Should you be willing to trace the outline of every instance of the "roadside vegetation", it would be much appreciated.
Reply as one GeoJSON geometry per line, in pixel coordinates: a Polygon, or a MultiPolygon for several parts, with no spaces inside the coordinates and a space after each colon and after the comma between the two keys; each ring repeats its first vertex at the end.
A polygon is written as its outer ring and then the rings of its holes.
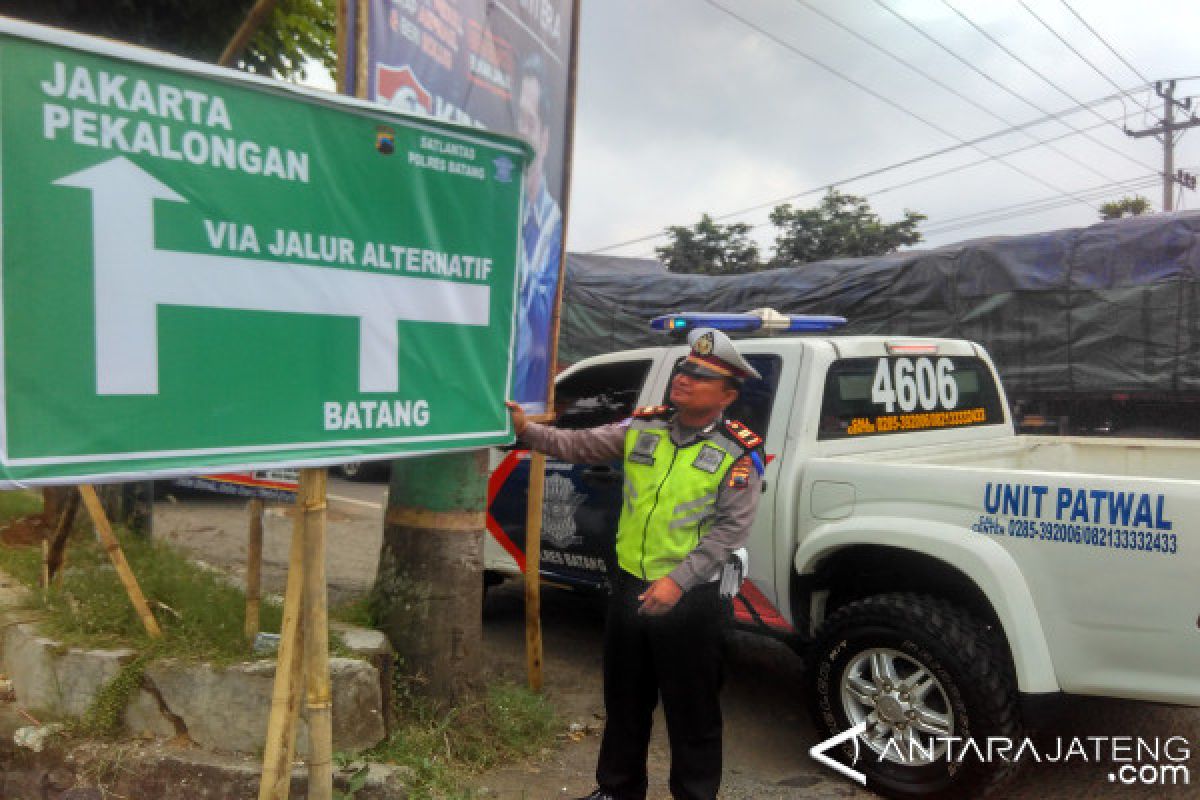
{"type": "Polygon", "coordinates": [[[467,800],[475,795],[468,782],[480,773],[501,764],[520,760],[538,754],[553,743],[561,724],[545,697],[511,684],[493,684],[474,700],[450,709],[441,708],[420,695],[420,682],[408,676],[398,675],[396,680],[393,731],[389,738],[357,759],[404,766],[410,771],[407,783],[412,800],[467,800]]]}
{"type": "Polygon", "coordinates": [[[39,494],[29,491],[20,490],[0,492],[0,526],[10,521],[22,517],[38,514],[42,512],[42,502],[39,494]]]}
{"type": "MultiPolygon", "coordinates": [[[[67,548],[61,583],[54,582],[45,594],[40,587],[42,553],[38,546],[0,547],[0,568],[30,589],[30,605],[46,613],[39,625],[45,634],[70,646],[93,648],[127,647],[142,653],[152,651],[184,659],[229,663],[249,657],[250,647],[244,636],[245,594],[220,572],[199,566],[171,547],[117,528],[117,537],[133,572],[162,629],[162,641],[150,640],[105,552],[88,531],[76,530],[67,548]]],[[[264,597],[260,613],[261,631],[278,632],[282,614],[280,605],[264,597]]]]}
{"type": "MultiPolygon", "coordinates": [[[[133,572],[162,629],[162,640],[150,640],[111,564],[86,521],[81,521],[69,542],[61,580],[44,593],[41,588],[42,554],[39,545],[0,545],[0,569],[29,589],[29,608],[41,612],[39,626],[43,633],[70,646],[86,648],[130,648],[138,653],[99,694],[85,716],[69,725],[71,734],[93,737],[112,737],[121,733],[121,712],[140,683],[146,663],[162,657],[226,664],[254,657],[244,635],[245,593],[220,571],[197,564],[172,547],[117,527],[115,532],[133,572]]],[[[474,796],[467,783],[479,773],[500,764],[533,756],[552,744],[561,725],[544,697],[507,683],[489,686],[474,699],[454,708],[442,708],[422,696],[420,679],[398,673],[395,680],[392,734],[368,752],[338,758],[343,763],[370,761],[407,767],[410,796],[414,800],[458,800],[474,796]]],[[[0,492],[0,530],[13,521],[41,513],[41,500],[35,492],[0,492]]],[[[362,627],[371,627],[369,604],[364,597],[329,609],[331,618],[362,627]]],[[[264,596],[260,611],[261,631],[279,632],[282,615],[281,605],[264,596]]],[[[345,652],[335,635],[330,643],[333,655],[345,652]]]]}

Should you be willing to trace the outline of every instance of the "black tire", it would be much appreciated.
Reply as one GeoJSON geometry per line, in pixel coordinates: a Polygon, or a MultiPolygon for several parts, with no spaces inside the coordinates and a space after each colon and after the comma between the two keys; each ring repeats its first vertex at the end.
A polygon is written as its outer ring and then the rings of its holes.
{"type": "MultiPolygon", "coordinates": [[[[806,672],[806,685],[819,733],[831,737],[855,726],[850,714],[874,713],[873,735],[899,727],[903,736],[917,731],[931,748],[939,736],[911,721],[925,709],[941,715],[951,729],[948,736],[974,740],[985,754],[988,736],[1009,738],[1016,749],[1021,737],[1019,705],[1010,661],[999,638],[974,616],[942,599],[918,594],[896,593],[870,597],[844,605],[828,617],[810,651],[806,672]],[[871,708],[852,696],[844,700],[843,688],[888,681],[881,679],[871,655],[882,656],[900,678],[891,699],[871,708]],[[899,690],[919,682],[926,688],[924,699],[913,705],[914,694],[899,690]],[[923,667],[927,673],[909,672],[906,676],[900,669],[913,664],[923,667]],[[864,678],[861,669],[871,669],[871,678],[864,678]],[[937,682],[926,682],[930,674],[937,682]]],[[[960,761],[964,743],[951,744],[953,759],[938,755],[919,765],[900,763],[893,758],[883,758],[864,737],[845,743],[831,754],[867,776],[867,788],[889,798],[977,798],[1011,775],[1015,767],[1001,759],[982,764],[970,749],[960,761]],[[852,764],[856,750],[861,757],[852,764]]],[[[873,740],[888,755],[888,735],[873,740]]]]}

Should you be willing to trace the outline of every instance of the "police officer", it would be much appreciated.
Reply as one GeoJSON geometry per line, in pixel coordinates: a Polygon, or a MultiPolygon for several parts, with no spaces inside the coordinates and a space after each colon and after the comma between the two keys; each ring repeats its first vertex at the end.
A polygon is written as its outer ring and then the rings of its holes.
{"type": "Polygon", "coordinates": [[[721,642],[726,603],[718,594],[720,572],[733,551],[745,544],[759,499],[762,473],[761,438],[739,422],[724,419],[724,411],[736,398],[745,377],[760,377],[722,332],[704,327],[689,334],[691,350],[671,383],[668,406],[640,408],[627,421],[585,430],[561,430],[528,422],[517,404],[507,403],[517,434],[534,449],[573,463],[603,463],[624,459],[624,498],[616,538],[617,563],[604,642],[604,694],[607,715],[596,774],[599,787],[584,800],[644,800],[647,789],[646,761],[654,708],[662,697],[672,757],[669,787],[675,800],[715,800],[720,785],[722,749],[719,692],[722,681],[721,642]]]}

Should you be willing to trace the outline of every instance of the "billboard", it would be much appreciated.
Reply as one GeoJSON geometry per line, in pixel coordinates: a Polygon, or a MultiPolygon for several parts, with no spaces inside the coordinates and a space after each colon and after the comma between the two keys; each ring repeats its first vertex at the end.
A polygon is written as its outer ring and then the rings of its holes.
{"type": "Polygon", "coordinates": [[[317,465],[355,459],[487,446],[512,439],[502,401],[509,390],[522,177],[529,149],[519,140],[431,120],[416,120],[364,103],[137,49],[21,23],[0,21],[0,315],[0,485],[58,483],[287,465],[317,465]]]}
{"type": "Polygon", "coordinates": [[[358,24],[365,40],[365,69],[356,69],[356,59],[348,59],[347,86],[352,92],[403,111],[517,135],[533,145],[534,155],[527,172],[521,218],[520,264],[513,399],[538,408],[546,399],[551,365],[552,317],[560,278],[563,241],[568,82],[574,8],[573,0],[368,0],[367,18],[358,24]],[[366,87],[354,87],[355,74],[366,74],[366,87]]]}

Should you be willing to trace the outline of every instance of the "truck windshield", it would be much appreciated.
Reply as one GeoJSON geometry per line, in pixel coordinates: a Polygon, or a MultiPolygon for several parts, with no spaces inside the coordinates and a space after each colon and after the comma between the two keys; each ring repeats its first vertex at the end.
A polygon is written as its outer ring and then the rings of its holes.
{"type": "Polygon", "coordinates": [[[618,422],[630,416],[635,408],[638,397],[652,362],[646,359],[596,365],[579,371],[559,381],[556,385],[555,405],[559,412],[555,423],[556,427],[573,429],[586,428],[618,422]]]}
{"type": "Polygon", "coordinates": [[[998,392],[987,365],[977,357],[889,357],[853,358],[836,361],[827,372],[818,439],[832,439],[933,430],[1004,423],[1004,417],[998,392]]]}

